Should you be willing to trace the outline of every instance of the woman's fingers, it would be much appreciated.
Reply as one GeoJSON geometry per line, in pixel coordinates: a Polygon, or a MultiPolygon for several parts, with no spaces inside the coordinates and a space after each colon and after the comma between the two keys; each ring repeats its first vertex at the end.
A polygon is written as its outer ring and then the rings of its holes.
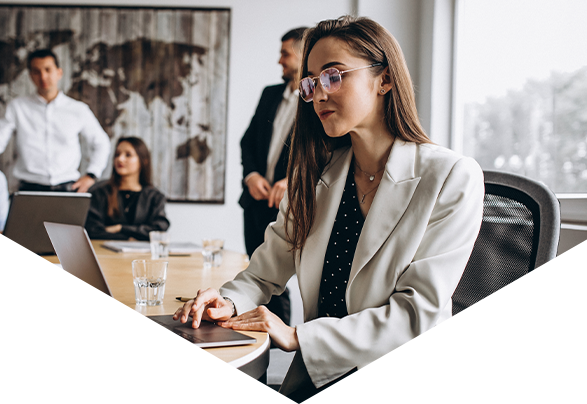
{"type": "Polygon", "coordinates": [[[206,308],[211,307],[218,307],[220,300],[224,301],[224,300],[215,289],[209,288],[204,290],[199,290],[197,296],[193,299],[187,302],[177,310],[173,317],[174,320],[179,320],[183,323],[186,323],[189,317],[192,317],[192,328],[198,328],[203,316],[207,320],[206,308]]]}
{"type": "Polygon", "coordinates": [[[192,327],[197,328],[201,322],[201,319],[211,321],[226,320],[230,319],[233,313],[233,304],[228,302],[215,291],[215,293],[209,294],[199,294],[197,298],[188,302],[182,307],[178,309],[174,315],[174,319],[185,323],[188,317],[192,317],[192,327]]]}
{"type": "Polygon", "coordinates": [[[184,305],[177,309],[173,317],[174,320],[180,320],[184,324],[187,320],[188,316],[195,301],[196,300],[192,299],[185,303],[184,305]]]}
{"type": "Polygon", "coordinates": [[[228,320],[232,315],[232,304],[227,305],[219,305],[219,307],[211,307],[207,309],[206,313],[211,321],[228,320]]]}
{"type": "Polygon", "coordinates": [[[190,315],[192,318],[192,328],[198,328],[201,322],[202,316],[206,308],[206,304],[202,302],[198,303],[196,298],[196,302],[193,306],[191,312],[190,310],[190,315]]]}
{"type": "Polygon", "coordinates": [[[198,294],[192,307],[190,314],[193,318],[192,323],[192,328],[198,328],[202,318],[205,314],[205,311],[211,304],[213,308],[217,303],[218,299],[224,300],[219,294],[217,290],[210,288],[198,291],[198,294]]]}
{"type": "Polygon", "coordinates": [[[299,349],[299,341],[297,340],[296,329],[288,326],[277,316],[264,306],[260,306],[255,309],[223,322],[217,323],[222,327],[245,331],[263,331],[268,333],[272,340],[277,346],[286,351],[291,351],[299,349]]]}
{"type": "MultiPolygon", "coordinates": [[[[268,331],[268,323],[274,321],[277,317],[264,306],[260,306],[255,309],[232,318],[218,324],[229,328],[233,327],[245,327],[247,330],[268,331]],[[252,326],[253,324],[258,327],[262,327],[256,329],[252,326]]],[[[245,328],[238,328],[243,329],[245,328]]]]}

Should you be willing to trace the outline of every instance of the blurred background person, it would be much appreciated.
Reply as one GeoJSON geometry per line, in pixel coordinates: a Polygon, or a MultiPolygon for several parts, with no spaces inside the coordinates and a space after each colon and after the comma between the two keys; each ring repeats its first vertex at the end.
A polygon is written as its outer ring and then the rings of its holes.
{"type": "Polygon", "coordinates": [[[115,151],[111,179],[95,184],[90,190],[92,198],[85,227],[91,239],[115,239],[122,240],[126,239],[149,240],[149,231],[166,231],[170,225],[165,213],[165,207],[166,197],[151,183],[151,162],[149,150],[143,141],[136,137],[123,137],[118,140],[115,151]]]}
{"type": "Polygon", "coordinates": [[[13,175],[20,180],[19,189],[23,191],[63,191],[86,192],[102,174],[107,164],[110,152],[110,140],[91,110],[86,104],[69,97],[59,90],[58,84],[64,74],[55,55],[49,48],[33,51],[28,57],[27,65],[31,79],[37,89],[37,94],[16,98],[8,104],[4,118],[0,119],[0,155],[4,152],[13,134],[15,134],[17,157],[13,175]],[[90,148],[89,163],[85,175],[81,176],[79,171],[82,155],[80,135],[84,138],[90,148]]]}

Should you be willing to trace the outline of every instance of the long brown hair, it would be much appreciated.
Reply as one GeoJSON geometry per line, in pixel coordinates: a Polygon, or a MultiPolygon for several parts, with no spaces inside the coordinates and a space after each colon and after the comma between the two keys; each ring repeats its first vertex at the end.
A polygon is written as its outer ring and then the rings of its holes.
{"type": "MultiPolygon", "coordinates": [[[[150,152],[143,140],[137,137],[122,137],[117,140],[113,161],[116,157],[116,150],[120,143],[125,142],[130,144],[138,155],[140,166],[139,182],[143,188],[152,185],[152,176],[150,152]]],[[[108,215],[112,218],[117,218],[120,214],[118,203],[118,193],[121,181],[121,177],[117,172],[113,162],[112,174],[109,180],[108,205],[108,215]]]]}
{"type": "MultiPolygon", "coordinates": [[[[369,69],[374,76],[380,75],[388,66],[391,79],[391,90],[385,96],[385,122],[392,135],[406,141],[420,143],[431,143],[420,124],[417,112],[414,92],[412,83],[401,48],[393,36],[383,27],[369,18],[344,16],[337,19],[323,21],[305,32],[301,73],[301,77],[308,76],[308,57],[315,44],[321,39],[327,37],[334,37],[344,41],[354,55],[364,59],[369,63],[381,63],[381,66],[369,69]]],[[[300,99],[298,103],[296,121],[292,138],[287,175],[288,207],[287,205],[285,231],[292,251],[302,250],[315,219],[316,201],[316,187],[322,173],[335,149],[350,145],[350,135],[346,135],[341,138],[328,138],[320,121],[314,110],[312,103],[306,103],[300,99]]]]}

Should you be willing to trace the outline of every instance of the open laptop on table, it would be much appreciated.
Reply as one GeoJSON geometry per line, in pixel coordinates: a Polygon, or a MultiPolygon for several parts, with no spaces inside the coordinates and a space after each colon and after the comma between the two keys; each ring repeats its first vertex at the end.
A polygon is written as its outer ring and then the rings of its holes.
{"type": "Polygon", "coordinates": [[[12,195],[10,206],[3,235],[9,238],[24,247],[37,254],[54,254],[53,248],[43,225],[44,221],[84,226],[91,201],[91,193],[41,192],[19,191],[12,195]]]}
{"type": "MultiPolygon", "coordinates": [[[[44,225],[63,269],[112,297],[110,289],[103,273],[90,240],[84,228],[79,226],[45,222],[44,225]]],[[[204,348],[243,345],[255,343],[256,339],[230,329],[226,329],[209,322],[202,322],[198,329],[192,329],[190,320],[184,324],[173,320],[171,315],[146,316],[147,317],[198,346],[204,348]]]]}

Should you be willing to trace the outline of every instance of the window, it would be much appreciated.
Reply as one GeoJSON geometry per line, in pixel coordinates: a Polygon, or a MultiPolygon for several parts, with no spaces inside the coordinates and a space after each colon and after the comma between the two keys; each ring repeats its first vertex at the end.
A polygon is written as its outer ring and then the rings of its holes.
{"type": "Polygon", "coordinates": [[[556,193],[587,193],[587,47],[585,43],[587,36],[587,0],[460,0],[457,7],[454,128],[453,148],[476,159],[484,169],[502,170],[520,174],[543,182],[556,193]]]}

